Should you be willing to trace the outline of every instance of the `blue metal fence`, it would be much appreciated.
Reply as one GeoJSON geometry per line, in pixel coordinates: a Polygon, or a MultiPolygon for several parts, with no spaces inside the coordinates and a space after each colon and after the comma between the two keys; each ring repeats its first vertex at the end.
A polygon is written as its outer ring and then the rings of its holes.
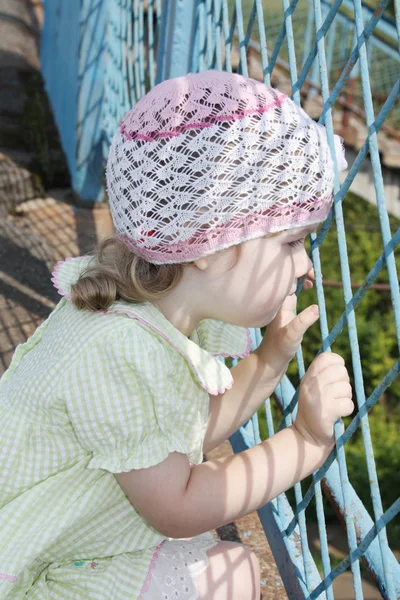
{"type": "MultiPolygon", "coordinates": [[[[333,151],[333,110],[344,106],[364,122],[367,134],[345,181],[340,185],[336,166],[334,209],[320,233],[311,239],[311,254],[316,274],[316,291],[320,309],[321,351],[327,351],[347,324],[358,412],[345,431],[337,424],[335,430],[337,447],[325,465],[313,475],[312,486],[304,493],[300,483],[295,486],[295,505],[293,509],[284,493],[259,511],[261,519],[290,598],[334,598],[332,581],[350,565],[356,599],[363,598],[359,558],[363,560],[374,576],[382,597],[391,600],[400,599],[400,567],[388,544],[385,526],[400,513],[400,497],[387,511],[383,510],[369,426],[368,414],[400,372],[398,358],[371,395],[365,396],[355,314],[358,306],[383,268],[387,269],[394,318],[400,350],[400,298],[394,251],[400,241],[400,231],[391,234],[386,206],[379,153],[378,134],[383,128],[389,135],[400,121],[395,102],[399,95],[399,54],[400,6],[397,0],[395,20],[384,16],[389,0],[379,0],[374,11],[362,5],[360,0],[282,0],[282,7],[275,2],[210,0],[112,0],[53,0],[45,3],[45,22],[42,50],[43,71],[73,178],[74,189],[82,200],[93,201],[102,198],[103,167],[110,140],[123,114],[154,85],[164,79],[211,68],[234,70],[248,76],[250,50],[254,53],[264,82],[270,84],[276,73],[285,74],[295,103],[317,95],[321,97],[320,122],[326,124],[330,146],[333,151]],[[342,207],[347,191],[368,153],[370,157],[384,251],[353,296],[342,207]],[[328,230],[334,224],[337,230],[345,308],[343,315],[331,329],[328,324],[321,270],[320,250],[328,230]],[[348,479],[345,445],[357,429],[362,431],[374,516],[368,513],[348,479]],[[326,531],[323,498],[325,494],[344,518],[350,554],[336,567],[331,568],[326,531]],[[305,512],[314,497],[324,573],[321,578],[309,550],[305,512]],[[355,106],[348,106],[349,94],[355,106]],[[372,59],[380,56],[378,67],[372,59]]],[[[296,410],[297,392],[286,376],[274,393],[285,416],[279,428],[290,424],[296,410]]],[[[256,416],[230,439],[236,452],[260,442],[259,423],[256,416]]],[[[270,401],[266,399],[265,406],[268,434],[275,433],[270,401]]],[[[297,356],[299,375],[305,374],[301,349],[297,356]]],[[[257,329],[253,333],[253,348],[260,342],[261,333],[257,329]]]]}

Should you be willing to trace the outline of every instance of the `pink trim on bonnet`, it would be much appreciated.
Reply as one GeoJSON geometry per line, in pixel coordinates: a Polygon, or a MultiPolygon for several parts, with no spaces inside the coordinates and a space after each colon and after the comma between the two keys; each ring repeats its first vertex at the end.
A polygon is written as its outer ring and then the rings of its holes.
{"type": "Polygon", "coordinates": [[[234,121],[239,120],[248,115],[257,113],[260,114],[267,112],[272,109],[282,105],[289,98],[283,94],[281,97],[277,97],[272,101],[265,105],[243,111],[238,111],[228,115],[217,115],[208,117],[208,122],[188,123],[180,126],[170,131],[161,132],[150,135],[139,134],[135,132],[132,133],[128,132],[125,123],[125,119],[121,122],[119,128],[122,135],[129,140],[137,139],[147,141],[153,141],[162,138],[176,137],[184,133],[189,129],[202,129],[210,127],[219,122],[226,121],[234,121]]]}
{"type": "Polygon", "coordinates": [[[214,251],[264,235],[269,232],[279,231],[285,228],[303,227],[307,225],[324,221],[329,214],[332,204],[332,196],[321,200],[311,202],[305,206],[314,206],[312,211],[305,207],[298,207],[294,214],[295,221],[291,222],[287,215],[281,216],[264,216],[256,213],[242,218],[232,219],[226,223],[212,229],[211,233],[216,235],[205,242],[201,240],[209,238],[210,230],[203,232],[190,240],[169,244],[167,248],[161,251],[140,246],[124,233],[118,231],[118,237],[135,253],[150,262],[157,264],[164,264],[191,261],[214,251]],[[234,229],[229,229],[233,223],[241,225],[234,229]],[[257,223],[251,223],[253,218],[257,218],[257,223]]]}
{"type": "Polygon", "coordinates": [[[156,562],[155,562],[159,555],[159,550],[165,541],[164,539],[155,549],[149,566],[148,571],[146,576],[142,587],[140,593],[138,600],[144,600],[143,598],[143,594],[148,591],[148,587],[151,579],[152,577],[152,570],[155,566],[156,562]]]}

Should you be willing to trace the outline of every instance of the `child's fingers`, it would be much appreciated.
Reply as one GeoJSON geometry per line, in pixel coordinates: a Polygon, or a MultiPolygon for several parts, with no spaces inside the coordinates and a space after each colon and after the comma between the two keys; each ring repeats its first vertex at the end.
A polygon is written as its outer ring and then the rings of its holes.
{"type": "Polygon", "coordinates": [[[288,328],[288,336],[292,342],[297,343],[301,343],[303,336],[309,327],[317,321],[319,317],[319,310],[317,305],[311,305],[301,312],[289,323],[288,328]]]}
{"type": "Polygon", "coordinates": [[[325,385],[324,390],[327,395],[331,398],[337,400],[347,398],[352,399],[352,388],[349,382],[343,381],[338,381],[333,383],[325,385]]]}
{"type": "Polygon", "coordinates": [[[307,279],[306,279],[303,286],[303,289],[307,291],[313,287],[313,282],[307,279]]]}
{"type": "Polygon", "coordinates": [[[339,418],[348,416],[352,414],[354,410],[354,403],[350,397],[346,394],[342,397],[338,397],[334,399],[334,406],[332,406],[332,413],[331,411],[332,416],[335,421],[339,418]]]}
{"type": "Polygon", "coordinates": [[[328,367],[336,365],[345,365],[344,359],[339,355],[335,353],[328,352],[324,352],[317,356],[311,364],[307,371],[308,377],[315,377],[319,375],[322,371],[328,367]]]}
{"type": "Polygon", "coordinates": [[[318,374],[318,379],[322,385],[327,385],[342,382],[349,384],[350,380],[347,369],[344,365],[339,362],[339,364],[336,363],[328,366],[321,370],[318,374]]]}
{"type": "Polygon", "coordinates": [[[303,288],[304,290],[308,290],[312,288],[315,281],[315,276],[314,269],[312,269],[302,278],[303,282],[303,288]]]}
{"type": "Polygon", "coordinates": [[[350,399],[352,398],[344,397],[339,399],[338,399],[340,410],[340,416],[344,416],[343,417],[351,415],[354,409],[354,402],[350,399]]]}

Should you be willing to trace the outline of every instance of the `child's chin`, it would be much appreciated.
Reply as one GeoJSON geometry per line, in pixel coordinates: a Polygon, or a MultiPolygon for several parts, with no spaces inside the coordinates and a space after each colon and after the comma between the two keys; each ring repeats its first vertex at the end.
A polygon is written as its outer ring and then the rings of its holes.
{"type": "Polygon", "coordinates": [[[243,319],[243,321],[234,323],[230,321],[225,321],[233,325],[240,326],[248,328],[254,328],[254,329],[266,327],[270,323],[273,321],[278,311],[275,312],[268,315],[263,315],[247,319],[243,319]]]}
{"type": "Polygon", "coordinates": [[[257,325],[253,325],[250,327],[259,328],[265,327],[268,325],[274,320],[279,310],[278,308],[274,313],[270,313],[270,314],[261,318],[260,319],[257,325]]]}
{"type": "Polygon", "coordinates": [[[259,319],[255,319],[245,325],[246,327],[250,328],[254,328],[256,329],[265,327],[273,321],[276,315],[277,314],[274,314],[267,317],[263,317],[259,319]]]}

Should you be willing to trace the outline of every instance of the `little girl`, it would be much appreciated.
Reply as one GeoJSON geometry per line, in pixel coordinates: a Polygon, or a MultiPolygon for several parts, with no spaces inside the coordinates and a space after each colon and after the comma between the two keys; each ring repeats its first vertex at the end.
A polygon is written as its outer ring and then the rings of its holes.
{"type": "MultiPolygon", "coordinates": [[[[296,423],[241,454],[203,462],[203,455],[223,442],[255,413],[279,382],[309,326],[318,319],[318,308],[312,305],[295,317],[297,280],[306,277],[305,289],[312,286],[313,270],[302,242],[327,216],[332,205],[333,167],[325,132],[285,95],[245,76],[212,70],[165,81],[149,91],[123,119],[111,145],[107,168],[108,192],[116,236],[101,243],[95,256],[71,258],[57,265],[52,278],[63,299],[28,341],[16,349],[11,365],[0,381],[0,598],[38,600],[257,600],[261,594],[257,558],[241,544],[215,540],[208,532],[259,508],[322,465],[334,445],[333,423],[353,410],[351,387],[343,359],[335,354],[323,353],[314,360],[302,381],[296,423]],[[269,326],[261,345],[251,354],[248,328],[269,326]],[[221,355],[243,358],[231,371],[218,359],[221,355]]],[[[340,142],[336,149],[339,168],[346,166],[340,142]]]]}

